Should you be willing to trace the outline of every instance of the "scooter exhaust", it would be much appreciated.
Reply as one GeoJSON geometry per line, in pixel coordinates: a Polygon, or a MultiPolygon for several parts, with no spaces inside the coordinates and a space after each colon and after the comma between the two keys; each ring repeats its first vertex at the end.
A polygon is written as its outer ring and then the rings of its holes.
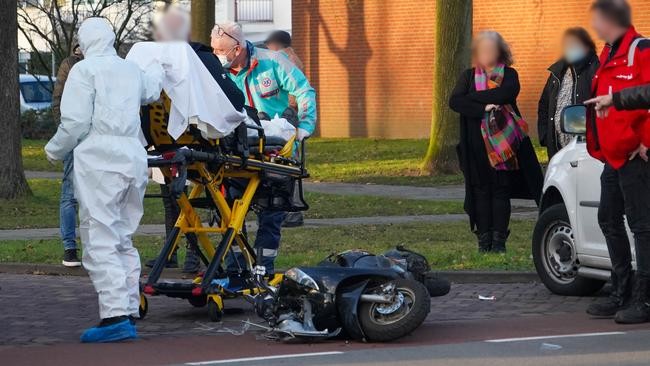
{"type": "Polygon", "coordinates": [[[393,295],[383,294],[362,294],[359,299],[363,302],[369,302],[378,303],[389,304],[394,302],[394,297],[393,295]]]}

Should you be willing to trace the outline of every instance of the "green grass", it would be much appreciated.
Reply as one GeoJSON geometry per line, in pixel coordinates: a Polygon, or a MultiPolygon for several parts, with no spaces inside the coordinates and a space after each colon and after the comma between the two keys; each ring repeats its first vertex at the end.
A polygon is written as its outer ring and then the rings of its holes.
{"type": "MultiPolygon", "coordinates": [[[[428,139],[411,139],[393,140],[364,138],[334,139],[315,138],[308,141],[308,167],[313,181],[360,183],[419,186],[430,186],[460,184],[464,180],[460,174],[446,175],[422,176],[420,172],[420,165],[427,149],[428,139]]],[[[50,165],[45,158],[43,147],[46,141],[38,140],[23,140],[23,162],[26,170],[55,171],[61,171],[61,163],[54,166],[50,165]]],[[[546,153],[546,149],[536,145],[536,150],[541,163],[546,164],[548,160],[546,153]]]]}
{"type": "Polygon", "coordinates": [[[317,219],[324,218],[332,218],[384,216],[417,215],[431,215],[463,213],[463,203],[459,201],[435,201],[419,200],[397,199],[389,199],[381,197],[324,194],[311,192],[306,192],[305,197],[310,206],[309,210],[305,212],[305,217],[317,219]]]}
{"type": "Polygon", "coordinates": [[[428,141],[423,139],[393,140],[383,140],[362,138],[348,139],[323,139],[318,138],[308,140],[308,167],[312,179],[316,181],[326,181],[421,186],[430,186],[462,183],[462,175],[422,176],[420,172],[420,165],[425,154],[428,141]]]}
{"type": "Polygon", "coordinates": [[[41,140],[28,140],[22,139],[22,147],[23,165],[25,170],[42,171],[53,171],[57,172],[63,170],[63,165],[60,161],[54,165],[50,164],[46,158],[44,150],[44,147],[47,141],[41,140]]]}
{"type": "MultiPolygon", "coordinates": [[[[50,228],[59,226],[59,199],[61,187],[61,182],[58,180],[46,179],[30,179],[29,184],[32,190],[33,195],[24,199],[10,200],[4,200],[0,199],[0,215],[4,218],[0,223],[0,229],[50,228]]],[[[142,220],[142,224],[155,224],[164,222],[164,211],[161,199],[146,199],[144,204],[145,206],[145,213],[142,220]]],[[[155,185],[151,185],[147,188],[149,193],[159,193],[159,188],[155,185]]]]}
{"type": "MultiPolygon", "coordinates": [[[[453,201],[390,200],[384,198],[368,196],[349,196],[315,193],[306,193],[306,199],[311,207],[306,213],[306,218],[336,218],[372,216],[422,215],[462,213],[462,203],[453,201]]],[[[23,199],[9,201],[0,199],[0,215],[4,218],[0,223],[0,229],[49,228],[59,226],[59,199],[61,184],[59,180],[37,179],[30,179],[29,183],[34,196],[23,199]]],[[[145,210],[141,224],[162,224],[164,220],[164,211],[161,198],[148,198],[144,200],[145,210]]],[[[147,189],[147,193],[159,194],[159,187],[155,184],[150,184],[147,189]]],[[[203,216],[208,217],[206,212],[203,216]]]]}
{"type": "MultiPolygon", "coordinates": [[[[356,183],[365,183],[418,186],[433,186],[459,184],[463,182],[462,174],[425,176],[421,175],[420,166],[428,145],[428,140],[421,139],[392,140],[359,138],[351,139],[321,139],[317,138],[308,140],[308,167],[313,180],[356,183]]],[[[535,149],[541,164],[547,164],[548,160],[546,149],[540,146],[535,141],[535,149]]]]}
{"type": "MultiPolygon", "coordinates": [[[[436,270],[533,270],[530,249],[531,235],[534,223],[530,221],[514,221],[511,226],[512,230],[506,254],[478,254],[476,246],[476,237],[470,232],[467,223],[422,223],[374,226],[367,225],[346,227],[310,228],[284,229],[280,254],[276,264],[278,268],[287,268],[298,265],[314,265],[331,253],[349,249],[360,248],[377,253],[381,253],[400,244],[425,255],[436,270]]],[[[59,264],[62,250],[59,240],[29,240],[27,241],[0,241],[0,262],[46,263],[59,264]]],[[[140,237],[134,238],[143,260],[155,257],[163,241],[161,237],[140,237]]]]}

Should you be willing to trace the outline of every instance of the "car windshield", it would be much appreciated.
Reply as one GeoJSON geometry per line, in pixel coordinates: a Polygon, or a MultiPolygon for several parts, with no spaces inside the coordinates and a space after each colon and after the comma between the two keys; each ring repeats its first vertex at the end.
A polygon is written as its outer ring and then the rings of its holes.
{"type": "Polygon", "coordinates": [[[52,83],[49,81],[31,81],[27,82],[20,82],[20,89],[23,97],[26,103],[47,103],[51,102],[52,98],[52,83]]]}

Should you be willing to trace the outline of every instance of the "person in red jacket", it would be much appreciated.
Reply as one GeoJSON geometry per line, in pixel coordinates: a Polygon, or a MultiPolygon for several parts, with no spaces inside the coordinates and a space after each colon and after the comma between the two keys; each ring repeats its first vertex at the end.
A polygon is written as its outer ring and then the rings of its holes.
{"type": "MultiPolygon", "coordinates": [[[[587,147],[590,154],[605,163],[601,179],[601,193],[598,220],[606,240],[612,264],[612,294],[604,301],[592,304],[587,310],[589,314],[597,316],[615,316],[615,322],[630,324],[650,321],[650,165],[647,161],[647,148],[650,144],[650,116],[647,110],[622,111],[611,108],[605,112],[601,111],[590,118],[587,127],[587,147]],[[624,215],[634,235],[637,267],[636,278],[633,279],[631,248],[625,227],[624,215]]],[[[600,57],[600,67],[593,80],[592,95],[602,95],[614,93],[625,88],[650,83],[650,42],[637,33],[631,23],[631,9],[626,0],[596,0],[592,6],[593,27],[600,38],[607,42],[600,57]]]]}

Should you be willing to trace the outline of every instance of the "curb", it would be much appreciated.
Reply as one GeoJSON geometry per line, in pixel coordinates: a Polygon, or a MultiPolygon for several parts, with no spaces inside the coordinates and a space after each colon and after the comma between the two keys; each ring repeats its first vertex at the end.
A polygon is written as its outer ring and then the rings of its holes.
{"type": "MultiPolygon", "coordinates": [[[[447,279],[453,283],[499,284],[518,283],[539,282],[539,278],[536,272],[514,271],[437,271],[437,275],[447,279]]],[[[87,276],[87,272],[82,268],[70,268],[59,265],[46,264],[0,263],[0,273],[11,274],[47,275],[62,276],[87,276]]],[[[193,278],[192,275],[183,273],[178,269],[165,269],[165,278],[176,278],[180,279],[193,278]]],[[[149,270],[148,268],[143,268],[143,274],[147,274],[149,270]]]]}

